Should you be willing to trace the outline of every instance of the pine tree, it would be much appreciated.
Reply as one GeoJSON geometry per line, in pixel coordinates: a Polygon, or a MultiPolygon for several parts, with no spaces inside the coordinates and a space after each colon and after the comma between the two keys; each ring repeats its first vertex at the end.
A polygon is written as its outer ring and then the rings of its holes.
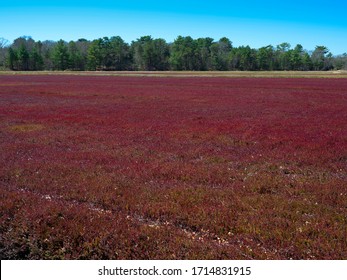
{"type": "Polygon", "coordinates": [[[69,56],[68,49],[64,41],[63,40],[59,40],[55,46],[52,53],[52,58],[55,71],[56,70],[65,70],[69,68],[69,56]]]}
{"type": "Polygon", "coordinates": [[[17,53],[11,46],[8,50],[7,65],[9,68],[9,69],[13,70],[17,70],[17,64],[18,60],[17,53]]]}
{"type": "Polygon", "coordinates": [[[18,55],[17,53],[18,59],[18,63],[19,69],[17,70],[25,70],[23,71],[29,70],[29,53],[26,48],[24,44],[21,44],[18,50],[18,55]]]}

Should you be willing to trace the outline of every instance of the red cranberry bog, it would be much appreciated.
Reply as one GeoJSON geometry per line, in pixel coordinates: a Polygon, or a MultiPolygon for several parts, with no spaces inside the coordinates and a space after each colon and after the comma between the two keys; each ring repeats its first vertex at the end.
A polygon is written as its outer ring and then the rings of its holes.
{"type": "Polygon", "coordinates": [[[197,77],[191,74],[184,77],[159,77],[84,75],[0,75],[0,255],[3,259],[347,259],[347,78],[311,78],[197,77]]]}

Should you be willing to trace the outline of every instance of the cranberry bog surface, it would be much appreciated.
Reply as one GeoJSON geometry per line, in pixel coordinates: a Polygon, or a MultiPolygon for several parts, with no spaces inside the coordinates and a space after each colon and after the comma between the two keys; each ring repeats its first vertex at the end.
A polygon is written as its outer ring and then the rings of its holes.
{"type": "Polygon", "coordinates": [[[85,75],[0,75],[0,259],[347,259],[347,78],[318,78],[194,77],[157,77],[85,75]]]}

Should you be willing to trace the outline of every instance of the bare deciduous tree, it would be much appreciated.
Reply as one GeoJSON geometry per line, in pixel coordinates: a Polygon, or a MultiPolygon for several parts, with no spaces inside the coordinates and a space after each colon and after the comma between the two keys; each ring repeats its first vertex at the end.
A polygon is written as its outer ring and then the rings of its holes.
{"type": "Polygon", "coordinates": [[[7,50],[7,46],[9,46],[9,42],[8,40],[4,38],[0,38],[0,68],[4,68],[5,66],[6,54],[7,50]]]}
{"type": "Polygon", "coordinates": [[[9,41],[7,39],[3,38],[0,37],[0,49],[4,48],[9,45],[9,41]]]}

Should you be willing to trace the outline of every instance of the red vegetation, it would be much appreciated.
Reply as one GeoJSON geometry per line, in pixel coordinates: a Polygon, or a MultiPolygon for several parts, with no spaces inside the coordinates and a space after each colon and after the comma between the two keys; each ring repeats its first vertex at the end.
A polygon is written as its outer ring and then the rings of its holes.
{"type": "Polygon", "coordinates": [[[0,255],[2,259],[227,259],[347,259],[347,79],[326,79],[135,77],[13,75],[0,77],[0,255]]]}

